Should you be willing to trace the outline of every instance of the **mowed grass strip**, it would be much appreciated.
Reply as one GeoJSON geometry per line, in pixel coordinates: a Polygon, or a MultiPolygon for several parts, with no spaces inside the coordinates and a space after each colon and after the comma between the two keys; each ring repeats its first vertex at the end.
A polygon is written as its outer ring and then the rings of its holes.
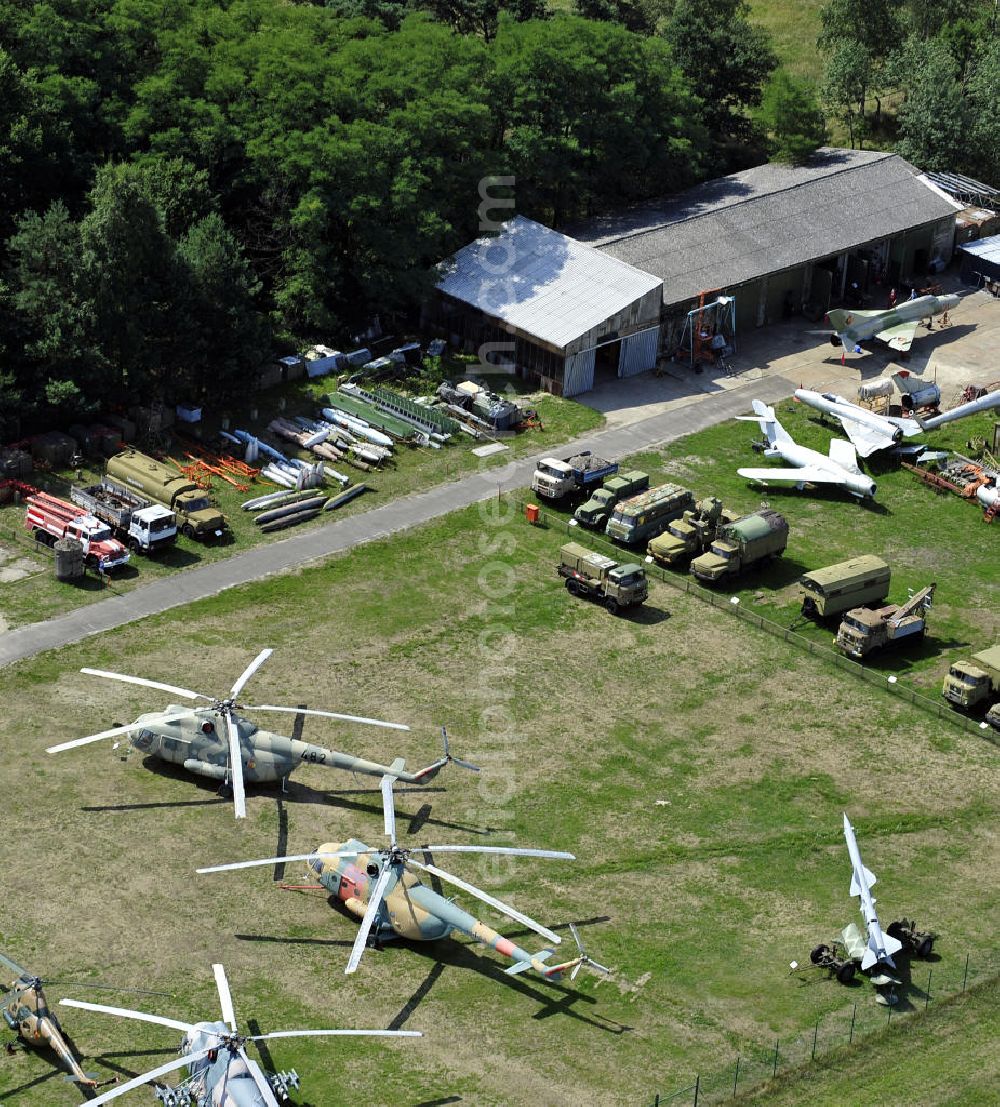
{"type": "MultiPolygon", "coordinates": [[[[270,1050],[275,1064],[301,1072],[306,1103],[418,1103],[448,1094],[489,1103],[627,1103],[681,1085],[744,1050],[871,1000],[870,993],[788,976],[787,965],[858,918],[840,828],[841,810],[849,810],[887,917],[907,913],[940,931],[941,973],[955,977],[969,951],[976,967],[992,955],[991,912],[1000,879],[981,859],[996,851],[996,749],[959,733],[946,752],[933,743],[941,723],[848,679],[829,665],[660,584],[636,616],[618,619],[567,594],[555,572],[561,533],[533,527],[493,502],[285,577],[272,578],[11,668],[5,672],[6,727],[0,746],[11,787],[2,810],[0,931],[6,952],[52,978],[85,971],[116,983],[173,990],[177,1000],[148,1007],[192,1019],[212,1015],[211,961],[225,962],[239,1010],[266,1030],[295,1026],[404,1026],[427,1034],[419,1044],[280,1042],[270,1050]],[[483,765],[479,778],[451,768],[425,789],[399,788],[397,823],[412,844],[482,841],[570,849],[577,862],[448,860],[446,867],[553,926],[577,920],[591,955],[617,970],[609,981],[584,971],[573,984],[503,976],[504,960],[463,940],[369,952],[350,979],[342,971],[358,925],[315,892],[278,890],[272,868],[195,878],[197,866],[308,849],[354,836],[376,846],[384,840],[377,781],[307,766],[295,773],[288,792],[250,789],[247,821],[237,824],[210,784],[171,771],[152,771],[103,745],[47,757],[44,746],[164,707],[169,697],[80,675],[88,664],[221,694],[263,645],[277,650],[246,692],[256,702],[303,704],[412,723],[406,735],[308,720],[309,739],[385,761],[400,753],[415,767],[438,756],[440,724],[447,723],[454,752],[483,765]]],[[[177,1048],[172,1033],[67,1011],[67,1026],[94,1068],[136,1072],[158,1060],[121,1051],[177,1048]]],[[[75,1092],[56,1080],[25,1087],[48,1070],[44,1060],[19,1054],[0,1088],[5,1104],[72,1104],[75,1092]]],[[[484,908],[481,916],[533,950],[544,943],[484,908]]],[[[279,877],[303,884],[301,866],[288,865],[279,877]]]]}

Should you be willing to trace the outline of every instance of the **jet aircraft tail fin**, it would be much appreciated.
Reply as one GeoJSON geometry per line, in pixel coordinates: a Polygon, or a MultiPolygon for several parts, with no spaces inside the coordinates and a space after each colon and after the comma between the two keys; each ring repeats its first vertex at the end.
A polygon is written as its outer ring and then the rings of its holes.
{"type": "Polygon", "coordinates": [[[774,409],[758,400],[752,400],[752,406],[755,414],[751,416],[737,416],[738,421],[752,421],[757,422],[767,439],[769,445],[773,446],[778,442],[792,442],[791,436],[784,429],[778,420],[774,409]]]}

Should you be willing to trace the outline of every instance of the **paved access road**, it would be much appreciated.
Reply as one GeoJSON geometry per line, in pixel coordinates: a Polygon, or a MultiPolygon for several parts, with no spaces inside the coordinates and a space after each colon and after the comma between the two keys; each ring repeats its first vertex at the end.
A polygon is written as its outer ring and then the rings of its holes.
{"type": "MultiPolygon", "coordinates": [[[[528,486],[540,453],[393,501],[370,511],[353,515],[199,568],[184,571],[40,623],[28,624],[0,635],[0,666],[69,644],[162,611],[216,594],[228,588],[272,575],[418,525],[497,494],[528,486]]],[[[749,411],[752,397],[773,403],[789,394],[797,386],[777,376],[740,387],[726,390],[630,424],[607,428],[555,448],[559,454],[568,456],[586,448],[603,457],[623,457],[675,439],[749,411]]]]}

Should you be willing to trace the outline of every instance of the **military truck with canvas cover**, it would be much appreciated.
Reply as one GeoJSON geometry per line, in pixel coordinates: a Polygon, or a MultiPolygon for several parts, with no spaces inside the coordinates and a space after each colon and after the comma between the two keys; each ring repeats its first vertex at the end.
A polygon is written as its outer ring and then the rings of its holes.
{"type": "Polygon", "coordinates": [[[667,528],[668,524],[694,506],[694,497],[691,491],[674,484],[664,484],[617,504],[606,526],[606,534],[616,542],[629,546],[647,542],[667,528]]]}
{"type": "Polygon", "coordinates": [[[618,464],[596,456],[589,451],[582,452],[562,460],[549,457],[540,459],[533,475],[531,489],[541,497],[554,501],[599,487],[604,480],[618,473],[618,464]]]}
{"type": "Polygon", "coordinates": [[[697,503],[696,509],[685,511],[680,519],[673,520],[664,532],[652,539],[648,544],[647,553],[661,565],[672,566],[683,562],[705,551],[715,537],[719,526],[736,521],[736,516],[724,510],[721,501],[715,497],[708,497],[697,503]]]}
{"type": "Polygon", "coordinates": [[[859,659],[874,651],[888,646],[922,639],[926,629],[926,612],[930,609],[936,585],[933,583],[912,596],[902,605],[890,605],[877,609],[860,607],[849,610],[840,625],[835,641],[835,646],[846,655],[855,659],[859,659]]]}
{"type": "Polygon", "coordinates": [[[881,603],[889,593],[891,569],[883,559],[873,555],[864,555],[808,572],[799,579],[798,586],[803,598],[801,609],[803,616],[819,620],[841,614],[853,608],[881,603]]]}
{"type": "Polygon", "coordinates": [[[582,525],[590,528],[603,530],[616,504],[634,496],[648,488],[649,482],[648,474],[637,471],[628,471],[607,479],[601,488],[597,489],[590,498],[575,511],[574,518],[582,525]]]}
{"type": "Polygon", "coordinates": [[[648,584],[644,570],[640,565],[631,563],[620,564],[614,560],[572,541],[562,546],[560,551],[561,559],[557,571],[565,580],[565,586],[571,594],[591,597],[602,602],[612,614],[644,602],[648,594],[648,584]]]}
{"type": "Polygon", "coordinates": [[[1000,643],[973,655],[971,660],[963,660],[953,663],[944,679],[942,693],[949,702],[960,709],[971,711],[993,702],[986,714],[986,721],[1000,731],[1000,643]]]}
{"type": "Polygon", "coordinates": [[[204,491],[181,473],[135,450],[126,450],[109,458],[106,464],[106,474],[113,480],[139,492],[144,497],[174,512],[185,536],[205,541],[223,537],[228,527],[226,519],[204,491]]]}
{"type": "Polygon", "coordinates": [[[690,571],[699,580],[713,584],[723,578],[736,576],[751,567],[781,555],[787,546],[789,528],[786,520],[781,514],[770,509],[763,510],[744,516],[730,524],[720,525],[709,550],[691,562],[690,571]]]}

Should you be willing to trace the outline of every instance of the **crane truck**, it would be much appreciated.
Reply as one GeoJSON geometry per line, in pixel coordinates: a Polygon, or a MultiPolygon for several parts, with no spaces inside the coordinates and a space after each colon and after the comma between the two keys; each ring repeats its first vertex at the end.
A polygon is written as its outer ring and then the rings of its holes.
{"type": "Polygon", "coordinates": [[[27,497],[24,524],[37,540],[53,548],[59,539],[68,538],[81,542],[85,563],[104,573],[126,565],[130,557],[122,543],[114,538],[108,525],[75,505],[43,492],[36,492],[27,497]]]}
{"type": "Polygon", "coordinates": [[[876,609],[857,607],[848,611],[840,625],[834,644],[844,654],[855,659],[859,659],[876,650],[892,645],[920,639],[924,636],[926,628],[926,613],[931,607],[936,584],[932,583],[913,595],[903,605],[890,605],[876,609]]]}

